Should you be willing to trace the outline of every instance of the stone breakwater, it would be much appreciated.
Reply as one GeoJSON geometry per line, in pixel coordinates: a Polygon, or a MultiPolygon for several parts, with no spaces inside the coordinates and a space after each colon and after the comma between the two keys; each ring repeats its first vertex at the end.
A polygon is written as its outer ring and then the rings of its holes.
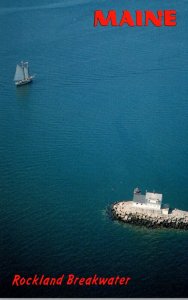
{"type": "Polygon", "coordinates": [[[134,224],[136,225],[145,226],[149,228],[168,228],[181,229],[188,230],[188,212],[176,209],[171,210],[168,215],[164,215],[161,211],[157,211],[146,209],[139,208],[135,207],[132,206],[133,201],[124,201],[116,203],[112,204],[111,212],[114,219],[120,220],[126,223],[134,224]]]}

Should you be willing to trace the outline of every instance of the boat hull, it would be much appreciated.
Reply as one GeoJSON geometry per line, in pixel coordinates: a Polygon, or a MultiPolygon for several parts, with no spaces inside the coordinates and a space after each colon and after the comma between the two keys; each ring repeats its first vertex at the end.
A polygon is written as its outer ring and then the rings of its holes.
{"type": "Polygon", "coordinates": [[[23,80],[17,81],[15,83],[16,86],[21,86],[32,82],[33,78],[34,77],[31,77],[23,80]]]}

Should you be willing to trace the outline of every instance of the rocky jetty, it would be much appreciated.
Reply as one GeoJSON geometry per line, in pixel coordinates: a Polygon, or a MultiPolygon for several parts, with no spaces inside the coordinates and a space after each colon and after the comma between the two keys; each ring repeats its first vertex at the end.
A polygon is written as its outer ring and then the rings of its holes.
{"type": "Polygon", "coordinates": [[[111,212],[114,219],[120,220],[126,223],[134,224],[136,225],[145,226],[149,228],[168,228],[181,229],[188,230],[188,212],[176,209],[171,210],[167,215],[162,213],[162,210],[160,211],[153,210],[136,207],[133,205],[133,201],[122,201],[120,202],[114,203],[111,208],[111,212]]]}

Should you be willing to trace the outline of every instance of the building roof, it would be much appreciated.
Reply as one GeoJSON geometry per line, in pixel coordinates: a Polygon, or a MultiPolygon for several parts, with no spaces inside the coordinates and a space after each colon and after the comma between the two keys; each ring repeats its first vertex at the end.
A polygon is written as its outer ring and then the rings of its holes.
{"type": "Polygon", "coordinates": [[[146,198],[148,201],[148,199],[160,202],[162,202],[162,194],[154,193],[147,192],[146,194],[146,198]]]}
{"type": "Polygon", "coordinates": [[[147,203],[146,196],[144,195],[138,194],[134,194],[133,201],[136,202],[143,204],[146,204],[147,203]]]}

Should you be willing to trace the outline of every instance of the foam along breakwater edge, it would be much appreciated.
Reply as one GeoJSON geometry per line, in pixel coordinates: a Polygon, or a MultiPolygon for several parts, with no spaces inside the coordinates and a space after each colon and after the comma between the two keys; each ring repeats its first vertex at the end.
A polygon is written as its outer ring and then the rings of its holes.
{"type": "Polygon", "coordinates": [[[126,223],[138,225],[142,226],[146,226],[148,228],[168,228],[181,229],[188,230],[188,211],[184,211],[177,209],[171,209],[168,207],[162,205],[162,194],[151,193],[146,193],[146,195],[141,195],[139,190],[134,191],[134,196],[133,201],[123,201],[114,203],[111,207],[111,214],[114,219],[122,221],[126,223]],[[149,194],[150,198],[148,200],[147,196],[149,194]],[[157,203],[158,202],[156,206],[155,199],[157,203]],[[141,197],[136,197],[140,195],[141,197]]]}

